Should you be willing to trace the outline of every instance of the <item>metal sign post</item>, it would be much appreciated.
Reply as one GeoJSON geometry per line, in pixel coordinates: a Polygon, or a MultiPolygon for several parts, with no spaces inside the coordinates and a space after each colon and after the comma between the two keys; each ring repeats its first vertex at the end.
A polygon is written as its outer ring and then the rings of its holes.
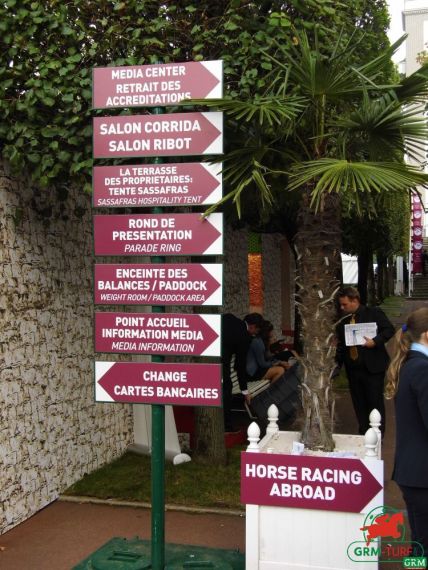
{"type": "MultiPolygon", "coordinates": [[[[151,466],[151,492],[152,502],[151,535],[152,539],[151,546],[151,556],[152,566],[154,570],[163,570],[165,565],[165,406],[160,404],[154,404],[151,406],[152,418],[152,443],[151,466]]],[[[165,262],[165,257],[157,256],[152,258],[152,263],[160,264],[165,262]]],[[[156,305],[151,308],[156,313],[165,313],[165,307],[156,305]]],[[[156,355],[152,357],[152,362],[163,362],[166,358],[156,355]]],[[[154,207],[152,211],[155,214],[160,214],[163,208],[154,207]]],[[[153,110],[155,115],[162,114],[163,110],[158,107],[153,110]]],[[[159,165],[163,162],[163,158],[157,157],[154,162],[159,165]]]]}

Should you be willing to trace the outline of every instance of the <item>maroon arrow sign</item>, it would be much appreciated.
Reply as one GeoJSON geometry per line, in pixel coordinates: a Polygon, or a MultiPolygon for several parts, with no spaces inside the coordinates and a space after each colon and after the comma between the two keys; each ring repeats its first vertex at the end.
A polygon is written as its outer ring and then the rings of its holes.
{"type": "Polygon", "coordinates": [[[95,351],[105,353],[150,354],[208,356],[220,356],[220,315],[212,315],[152,313],[100,313],[95,313],[95,351]]]}
{"type": "Polygon", "coordinates": [[[222,214],[216,213],[212,214],[206,219],[201,218],[201,214],[144,214],[122,215],[94,215],[94,235],[95,255],[206,255],[221,255],[223,251],[222,237],[223,223],[222,214]]]}
{"type": "Polygon", "coordinates": [[[223,139],[222,135],[223,121],[221,112],[209,112],[205,113],[180,113],[157,115],[126,115],[111,117],[97,117],[93,119],[93,146],[94,158],[161,156],[174,156],[208,154],[221,154],[223,150],[223,139]]]}
{"type": "MultiPolygon", "coordinates": [[[[243,452],[241,458],[241,502],[248,504],[266,505],[299,508],[330,510],[346,512],[361,512],[382,490],[382,485],[366,466],[371,465],[370,460],[365,464],[361,459],[333,458],[279,454],[243,452]]],[[[373,460],[373,465],[383,462],[373,460]]]]}
{"type": "Polygon", "coordinates": [[[213,165],[201,163],[170,163],[166,164],[155,164],[93,167],[93,207],[170,206],[183,206],[212,204],[220,200],[222,196],[222,178],[220,165],[213,165]]]}
{"type": "Polygon", "coordinates": [[[140,363],[118,362],[95,362],[95,401],[100,402],[113,402],[202,406],[221,407],[221,365],[217,364],[140,363]]]}
{"type": "Polygon", "coordinates": [[[222,264],[216,264],[95,264],[95,277],[94,298],[95,304],[115,305],[119,304],[158,305],[222,305],[222,264]]]}
{"type": "Polygon", "coordinates": [[[93,69],[93,108],[132,107],[174,105],[186,99],[195,98],[199,99],[222,98],[222,60],[212,61],[176,63],[154,65],[111,67],[99,67],[93,69]]]}

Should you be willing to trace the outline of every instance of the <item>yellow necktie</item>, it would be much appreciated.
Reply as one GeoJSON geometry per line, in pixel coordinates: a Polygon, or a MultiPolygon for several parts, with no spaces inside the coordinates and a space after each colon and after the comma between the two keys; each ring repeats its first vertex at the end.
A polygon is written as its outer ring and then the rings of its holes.
{"type": "MultiPolygon", "coordinates": [[[[353,360],[357,360],[358,358],[358,351],[357,346],[351,346],[349,349],[350,358],[353,360]]],[[[355,314],[352,314],[350,322],[350,324],[355,324],[355,314]]]]}

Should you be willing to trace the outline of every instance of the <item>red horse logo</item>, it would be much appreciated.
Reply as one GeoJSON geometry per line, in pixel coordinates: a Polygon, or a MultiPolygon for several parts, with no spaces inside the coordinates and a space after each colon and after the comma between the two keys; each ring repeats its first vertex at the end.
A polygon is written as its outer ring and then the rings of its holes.
{"type": "Polygon", "coordinates": [[[368,546],[371,540],[373,540],[378,537],[399,539],[401,536],[401,532],[398,527],[404,525],[404,517],[402,511],[397,513],[388,513],[377,516],[371,525],[361,527],[360,530],[364,531],[368,531],[366,538],[366,545],[368,546]]]}

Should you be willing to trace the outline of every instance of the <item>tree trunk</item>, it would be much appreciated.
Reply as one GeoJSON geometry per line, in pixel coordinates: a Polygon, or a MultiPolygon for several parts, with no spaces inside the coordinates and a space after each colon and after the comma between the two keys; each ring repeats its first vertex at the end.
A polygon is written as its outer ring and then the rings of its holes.
{"type": "Polygon", "coordinates": [[[377,255],[378,264],[378,268],[377,275],[378,275],[377,282],[377,291],[378,303],[382,303],[385,297],[386,279],[385,280],[386,274],[386,256],[381,254],[377,255]]]}
{"type": "Polygon", "coordinates": [[[328,194],[324,199],[319,211],[315,213],[309,206],[310,192],[309,187],[304,193],[298,216],[298,230],[294,243],[297,254],[297,264],[298,304],[304,341],[304,352],[302,356],[302,401],[304,413],[304,424],[301,438],[307,447],[328,450],[335,448],[332,436],[334,406],[331,388],[331,376],[335,366],[335,328],[336,314],[335,297],[340,284],[337,278],[341,261],[341,235],[340,198],[335,194],[328,194]]]}
{"type": "Polygon", "coordinates": [[[390,296],[394,295],[394,284],[396,269],[393,256],[389,256],[388,259],[388,296],[390,296]]]}
{"type": "Polygon", "coordinates": [[[368,291],[367,304],[373,306],[377,304],[377,284],[373,267],[373,263],[370,263],[368,269],[368,291]]]}
{"type": "Polygon", "coordinates": [[[224,425],[223,412],[222,408],[199,407],[195,409],[195,439],[196,441],[195,450],[198,460],[205,461],[214,465],[225,465],[227,458],[226,449],[224,439],[224,425]]]}
{"type": "Polygon", "coordinates": [[[368,285],[369,265],[372,264],[372,259],[373,255],[371,250],[367,243],[367,246],[363,248],[358,256],[358,283],[357,287],[360,294],[361,303],[365,305],[367,304],[368,292],[368,285]]]}
{"type": "MultiPolygon", "coordinates": [[[[222,408],[200,407],[195,407],[195,457],[202,462],[211,462],[214,464],[225,465],[227,456],[226,451],[224,435],[224,421],[222,408]]],[[[212,314],[213,312],[220,313],[220,309],[209,306],[198,306],[192,308],[193,314],[212,314]]],[[[204,263],[206,260],[202,257],[192,256],[192,263],[204,263]]],[[[216,263],[221,263],[222,259],[220,256],[215,258],[216,263]]],[[[200,362],[200,358],[193,361],[200,362]]]]}

